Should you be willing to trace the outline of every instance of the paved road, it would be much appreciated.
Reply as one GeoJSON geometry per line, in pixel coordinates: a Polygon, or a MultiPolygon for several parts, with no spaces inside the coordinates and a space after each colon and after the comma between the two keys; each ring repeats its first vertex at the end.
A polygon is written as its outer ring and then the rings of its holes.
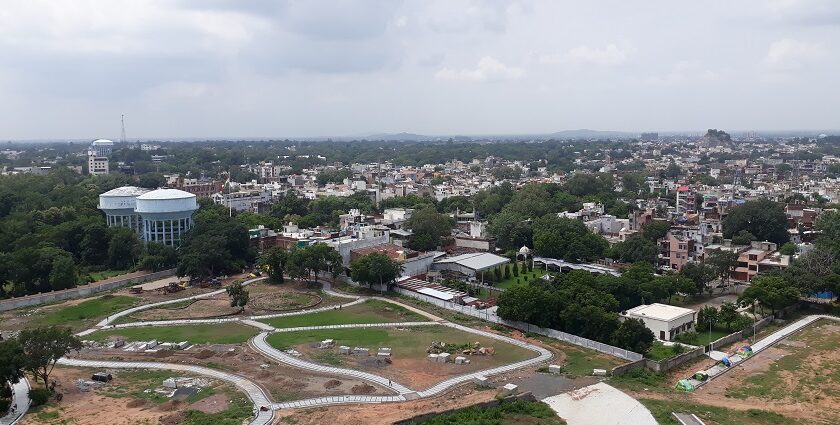
{"type": "Polygon", "coordinates": [[[22,377],[20,381],[12,386],[13,395],[12,396],[12,406],[17,405],[16,411],[9,410],[6,416],[0,417],[0,425],[12,425],[17,423],[27,412],[30,404],[29,395],[30,386],[26,377],[22,377]]]}
{"type": "Polygon", "coordinates": [[[758,353],[808,326],[821,319],[840,321],[840,318],[835,316],[817,315],[809,315],[779,330],[756,342],[751,346],[753,350],[753,355],[743,359],[739,354],[729,355],[728,356],[733,366],[727,367],[721,364],[716,364],[710,368],[704,371],[709,377],[706,381],[700,381],[693,379],[688,379],[695,387],[699,387],[722,375],[741,363],[753,357],[758,353]]]}
{"type": "Polygon", "coordinates": [[[263,389],[248,379],[229,373],[204,367],[187,365],[155,362],[135,362],[103,361],[63,358],[57,363],[66,366],[112,369],[121,368],[126,369],[153,369],[192,373],[222,380],[233,384],[245,393],[255,406],[255,417],[251,420],[250,425],[267,425],[273,420],[274,414],[272,410],[260,411],[258,406],[265,406],[270,407],[272,404],[268,396],[263,389]]]}

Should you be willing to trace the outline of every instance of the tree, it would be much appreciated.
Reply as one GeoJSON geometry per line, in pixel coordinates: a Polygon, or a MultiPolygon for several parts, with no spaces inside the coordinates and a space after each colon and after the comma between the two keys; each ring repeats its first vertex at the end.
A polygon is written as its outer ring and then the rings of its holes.
{"type": "Polygon", "coordinates": [[[706,263],[714,269],[715,276],[721,280],[725,284],[728,282],[731,275],[734,271],[738,264],[738,253],[720,249],[707,254],[706,263]]]}
{"type": "Polygon", "coordinates": [[[749,201],[740,206],[733,208],[721,222],[724,238],[731,238],[743,230],[753,235],[758,240],[766,240],[780,245],[788,241],[787,220],[782,205],[765,198],[753,201],[749,201]]]}
{"type": "Polygon", "coordinates": [[[816,244],[820,249],[829,251],[835,259],[840,258],[840,212],[834,211],[827,211],[820,215],[814,227],[818,232],[819,236],[817,237],[816,244]]]}
{"type": "Polygon", "coordinates": [[[523,246],[529,246],[533,244],[532,239],[532,232],[531,225],[527,218],[516,212],[505,210],[491,218],[488,230],[492,234],[497,238],[497,247],[504,249],[517,249],[523,246]]]}
{"type": "Polygon", "coordinates": [[[642,228],[642,236],[646,239],[656,244],[658,241],[666,236],[671,227],[670,223],[663,221],[657,220],[645,224],[642,228]]]}
{"type": "Polygon", "coordinates": [[[162,187],[166,184],[166,179],[162,174],[156,173],[145,173],[138,178],[137,185],[142,188],[155,189],[162,187]]]}
{"type": "Polygon", "coordinates": [[[512,267],[512,273],[514,277],[518,277],[519,276],[519,272],[518,261],[514,261],[512,267]]]}
{"type": "Polygon", "coordinates": [[[298,279],[305,278],[311,279],[313,275],[316,282],[319,274],[323,271],[328,271],[335,277],[339,275],[343,269],[343,261],[341,256],[335,249],[325,244],[317,243],[303,248],[295,249],[290,252],[286,263],[286,267],[291,277],[298,279]]]}
{"type": "Polygon", "coordinates": [[[427,207],[414,212],[406,224],[411,229],[412,233],[408,244],[410,248],[420,251],[428,251],[436,249],[441,243],[441,238],[451,234],[452,220],[449,216],[439,213],[432,207],[427,207]]]}
{"type": "Polygon", "coordinates": [[[372,288],[375,282],[382,288],[387,284],[390,290],[391,285],[399,277],[402,272],[402,265],[394,261],[384,253],[378,252],[373,252],[350,263],[351,276],[353,280],[362,283],[367,284],[372,288]]]}
{"type": "Polygon", "coordinates": [[[779,253],[783,255],[795,255],[798,250],[797,246],[795,243],[791,242],[787,242],[779,248],[779,253]]]}
{"type": "Polygon", "coordinates": [[[79,351],[82,347],[82,341],[73,334],[70,328],[53,326],[22,330],[17,338],[23,350],[25,357],[24,369],[32,374],[35,378],[43,381],[45,388],[49,388],[49,377],[57,361],[72,351],[79,351]]]}
{"type": "Polygon", "coordinates": [[[745,290],[738,301],[749,303],[757,302],[764,307],[770,308],[773,315],[779,310],[793,304],[799,300],[800,294],[799,290],[791,285],[779,276],[765,276],[759,275],[752,279],[750,286],[745,290]]]}
{"type": "Polygon", "coordinates": [[[629,263],[644,262],[652,264],[656,263],[658,252],[657,246],[648,239],[638,235],[632,235],[624,241],[617,244],[610,249],[610,255],[615,259],[625,263],[629,263]]]}
{"type": "Polygon", "coordinates": [[[145,248],[144,252],[138,263],[138,268],[142,270],[157,271],[168,269],[176,266],[178,262],[178,253],[174,247],[155,242],[147,242],[145,248]]]}
{"type": "Polygon", "coordinates": [[[737,308],[735,304],[729,302],[725,302],[721,305],[718,316],[719,321],[726,325],[727,330],[731,330],[732,323],[736,321],[740,315],[737,311],[737,308]]]}
{"type": "Polygon", "coordinates": [[[282,283],[284,282],[284,274],[288,257],[288,252],[282,248],[276,247],[272,247],[263,253],[260,258],[260,264],[267,270],[269,275],[275,282],[282,283]]]}
{"type": "Polygon", "coordinates": [[[0,389],[7,382],[14,384],[18,382],[24,375],[23,371],[26,364],[26,359],[22,347],[17,339],[9,339],[0,342],[0,389]]]}
{"type": "Polygon", "coordinates": [[[234,217],[229,217],[227,210],[221,206],[202,203],[201,207],[195,216],[195,225],[182,241],[179,250],[181,254],[176,273],[180,276],[189,276],[196,279],[204,279],[221,274],[230,274],[240,271],[253,262],[255,256],[254,251],[249,244],[248,229],[234,217]]]}
{"type": "Polygon", "coordinates": [[[242,312],[249,301],[249,291],[245,290],[240,282],[235,282],[226,288],[226,292],[230,299],[230,303],[231,307],[239,307],[242,312]]]}
{"type": "Polygon", "coordinates": [[[53,290],[58,290],[72,288],[76,286],[78,282],[78,276],[75,265],[69,256],[61,256],[53,260],[51,272],[50,270],[49,281],[50,285],[53,290]]]}
{"type": "Polygon", "coordinates": [[[715,307],[711,306],[705,306],[698,311],[697,322],[699,324],[701,324],[705,327],[713,327],[717,323],[719,319],[719,315],[718,311],[715,307]]]}
{"type": "Polygon", "coordinates": [[[694,289],[689,291],[685,287],[680,291],[691,295],[697,295],[702,293],[708,283],[714,279],[717,275],[715,268],[709,265],[702,263],[687,263],[680,270],[679,275],[684,277],[692,281],[694,285],[694,289]]]}
{"type": "Polygon", "coordinates": [[[637,353],[647,353],[650,349],[653,343],[655,336],[652,331],[647,328],[641,319],[628,318],[623,321],[612,335],[611,345],[630,350],[637,353]]]}
{"type": "Polygon", "coordinates": [[[136,233],[132,229],[121,227],[111,228],[112,234],[108,246],[108,259],[110,265],[117,269],[127,269],[133,267],[136,263],[141,252],[141,245],[136,233]]]}

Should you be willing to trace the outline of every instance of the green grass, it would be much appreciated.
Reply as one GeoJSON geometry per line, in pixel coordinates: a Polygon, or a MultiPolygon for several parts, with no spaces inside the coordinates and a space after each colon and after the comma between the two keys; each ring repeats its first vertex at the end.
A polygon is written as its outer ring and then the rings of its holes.
{"type": "Polygon", "coordinates": [[[836,333],[823,331],[821,327],[831,322],[821,320],[788,339],[805,343],[805,348],[788,345],[779,346],[789,353],[772,363],[766,371],[754,373],[744,379],[740,385],[727,388],[726,396],[739,399],[756,398],[766,400],[793,400],[799,402],[809,402],[815,394],[836,397],[840,395],[836,389],[840,384],[840,372],[828,361],[823,360],[823,355],[840,349],[840,340],[836,333]]]}
{"type": "Polygon", "coordinates": [[[229,344],[243,343],[258,333],[258,329],[236,323],[223,323],[219,324],[204,324],[158,327],[144,327],[112,329],[94,332],[85,338],[101,342],[112,336],[120,336],[130,341],[143,341],[156,340],[164,342],[174,342],[187,341],[191,343],[206,343],[229,344]]]}
{"type": "Polygon", "coordinates": [[[655,361],[659,361],[669,359],[683,353],[689,349],[684,346],[682,352],[678,352],[674,351],[674,346],[667,346],[655,340],[650,350],[646,353],[645,357],[655,361]]]}
{"type": "Polygon", "coordinates": [[[495,287],[507,289],[516,285],[517,285],[517,279],[520,279],[518,284],[522,284],[526,283],[525,278],[527,277],[529,283],[533,280],[538,279],[547,273],[545,270],[541,270],[535,269],[531,272],[522,272],[520,268],[520,274],[518,278],[511,276],[511,278],[500,281],[494,284],[495,287]]]}
{"type": "Polygon", "coordinates": [[[494,347],[497,353],[491,357],[498,362],[507,364],[533,357],[537,354],[526,349],[508,344],[500,341],[465,332],[445,326],[425,326],[408,328],[403,330],[379,328],[369,329],[336,329],[275,333],[268,336],[267,342],[276,348],[283,349],[307,343],[312,343],[326,339],[334,339],[337,345],[346,345],[352,347],[365,347],[374,350],[380,347],[389,347],[393,349],[394,355],[406,358],[426,358],[426,350],[433,341],[440,341],[453,344],[471,343],[477,341],[483,346],[494,347]]]}
{"type": "Polygon", "coordinates": [[[253,407],[245,397],[237,394],[235,397],[232,397],[228,408],[224,411],[212,414],[194,410],[188,410],[186,413],[186,420],[182,423],[185,425],[241,425],[244,420],[253,416],[252,407],[253,407]]]}
{"type": "Polygon", "coordinates": [[[587,376],[592,375],[593,369],[601,369],[610,370],[625,363],[623,360],[594,351],[575,346],[555,339],[536,334],[528,334],[528,336],[538,340],[561,351],[565,354],[565,359],[563,363],[563,374],[570,377],[587,376]]]}
{"type": "Polygon", "coordinates": [[[633,391],[660,390],[671,390],[667,385],[667,375],[657,373],[644,368],[640,368],[632,370],[621,376],[614,376],[609,379],[610,384],[618,388],[633,391]]]}
{"type": "Polygon", "coordinates": [[[120,371],[114,374],[114,379],[109,385],[103,386],[99,392],[106,397],[119,398],[127,397],[146,400],[159,404],[168,401],[169,398],[155,392],[145,392],[146,389],[153,388],[160,386],[164,380],[177,375],[172,371],[156,370],[133,370],[131,371],[120,371]]]}
{"type": "Polygon", "coordinates": [[[713,328],[710,335],[709,328],[703,329],[699,326],[696,330],[696,334],[689,333],[680,335],[675,338],[678,341],[682,343],[697,346],[704,346],[723,337],[727,336],[734,331],[729,331],[724,328],[713,328]]]}
{"type": "Polygon", "coordinates": [[[90,272],[88,276],[92,282],[95,282],[107,279],[121,275],[126,274],[131,272],[131,270],[104,270],[106,271],[90,272]]]}
{"type": "Polygon", "coordinates": [[[417,424],[432,425],[468,424],[495,425],[509,425],[525,423],[535,425],[562,425],[567,423],[559,417],[546,403],[517,400],[502,402],[499,406],[487,408],[472,407],[449,413],[440,414],[426,421],[412,422],[417,424]]]}
{"type": "Polygon", "coordinates": [[[61,308],[52,311],[37,319],[34,324],[42,326],[57,325],[76,327],[103,319],[109,315],[126,309],[132,306],[137,302],[136,298],[128,296],[122,296],[107,295],[97,298],[91,299],[69,307],[61,308]]]}
{"type": "Polygon", "coordinates": [[[722,407],[698,404],[694,402],[687,402],[667,400],[639,399],[651,412],[660,425],[679,425],[679,422],[675,420],[671,413],[675,412],[695,414],[706,423],[740,425],[779,425],[796,423],[794,420],[773,412],[758,409],[740,410],[729,409],[722,407]]]}
{"type": "Polygon", "coordinates": [[[424,321],[428,319],[403,307],[380,300],[370,300],[366,302],[337,310],[331,310],[314,313],[289,316],[270,319],[262,321],[278,328],[284,328],[346,324],[362,324],[419,321],[424,321]]]}

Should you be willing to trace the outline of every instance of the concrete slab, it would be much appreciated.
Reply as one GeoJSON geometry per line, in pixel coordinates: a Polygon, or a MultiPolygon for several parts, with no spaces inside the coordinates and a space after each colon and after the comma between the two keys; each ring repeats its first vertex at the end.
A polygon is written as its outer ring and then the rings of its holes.
{"type": "Polygon", "coordinates": [[[566,420],[569,425],[658,425],[650,411],[639,402],[621,391],[603,382],[595,384],[566,393],[542,399],[561,417],[566,420]]]}

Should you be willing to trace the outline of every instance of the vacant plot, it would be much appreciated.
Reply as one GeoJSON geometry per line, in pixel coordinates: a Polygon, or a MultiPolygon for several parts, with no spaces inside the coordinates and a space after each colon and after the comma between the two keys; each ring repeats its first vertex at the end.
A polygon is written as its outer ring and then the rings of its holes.
{"type": "Polygon", "coordinates": [[[139,321],[175,320],[180,319],[194,319],[222,317],[238,314],[241,310],[237,307],[231,307],[229,299],[224,293],[213,297],[168,304],[152,309],[138,311],[127,317],[121,318],[120,323],[139,321]]]}
{"type": "Polygon", "coordinates": [[[792,419],[770,411],[755,409],[740,410],[728,409],[724,407],[698,404],[693,402],[666,400],[639,399],[651,412],[660,425],[680,425],[672,416],[672,412],[677,412],[694,414],[706,423],[711,424],[754,425],[781,425],[795,423],[792,419]]]}
{"type": "Polygon", "coordinates": [[[76,330],[86,329],[109,315],[123,310],[135,305],[139,299],[129,296],[104,295],[99,297],[82,300],[72,300],[52,305],[14,310],[0,314],[0,330],[19,330],[27,327],[57,325],[68,326],[76,330]]]}
{"type": "Polygon", "coordinates": [[[470,424],[505,425],[523,424],[540,425],[565,425],[565,421],[557,416],[553,410],[546,403],[516,400],[505,402],[497,406],[487,408],[473,407],[449,413],[444,413],[427,420],[411,423],[430,425],[470,424]]]}
{"type": "Polygon", "coordinates": [[[172,377],[187,377],[167,371],[121,370],[108,371],[114,375],[114,380],[106,384],[96,384],[87,391],[82,391],[76,384],[77,379],[88,380],[94,371],[90,369],[58,367],[51,376],[57,383],[57,391],[63,395],[63,400],[59,402],[54,400],[44,406],[37,407],[24,418],[22,424],[176,424],[240,424],[252,415],[252,406],[243,394],[239,393],[233,386],[223,382],[200,377],[194,383],[198,383],[197,392],[170,398],[171,390],[165,391],[161,388],[163,380],[172,377]]]}
{"type": "Polygon", "coordinates": [[[235,323],[207,324],[186,325],[178,326],[155,326],[112,329],[94,332],[85,338],[97,341],[103,341],[113,337],[121,337],[129,341],[145,341],[156,340],[164,342],[171,342],[188,341],[192,343],[205,343],[230,344],[243,343],[258,333],[258,329],[240,324],[235,323]]]}
{"type": "Polygon", "coordinates": [[[288,328],[306,326],[321,326],[326,325],[349,324],[387,323],[398,322],[424,321],[428,319],[403,307],[379,300],[368,300],[366,302],[337,310],[324,311],[316,313],[290,316],[265,320],[263,321],[277,328],[288,328]]]}
{"type": "Polygon", "coordinates": [[[269,336],[267,340],[272,346],[282,349],[293,348],[313,361],[356,369],[368,370],[413,385],[425,386],[435,383],[444,377],[466,373],[512,363],[536,356],[537,354],[529,350],[493,339],[468,333],[445,326],[426,326],[422,327],[398,328],[338,329],[276,333],[269,336]],[[433,363],[426,359],[428,347],[434,342],[444,342],[448,345],[453,346],[478,342],[482,347],[492,347],[495,351],[495,355],[472,355],[466,356],[472,363],[465,365],[456,365],[452,363],[433,363]],[[373,356],[338,355],[338,346],[342,345],[369,348],[373,356]],[[379,347],[387,347],[393,350],[392,363],[377,360],[374,355],[379,347]],[[337,346],[329,349],[317,349],[317,342],[325,339],[334,339],[337,346]]]}

